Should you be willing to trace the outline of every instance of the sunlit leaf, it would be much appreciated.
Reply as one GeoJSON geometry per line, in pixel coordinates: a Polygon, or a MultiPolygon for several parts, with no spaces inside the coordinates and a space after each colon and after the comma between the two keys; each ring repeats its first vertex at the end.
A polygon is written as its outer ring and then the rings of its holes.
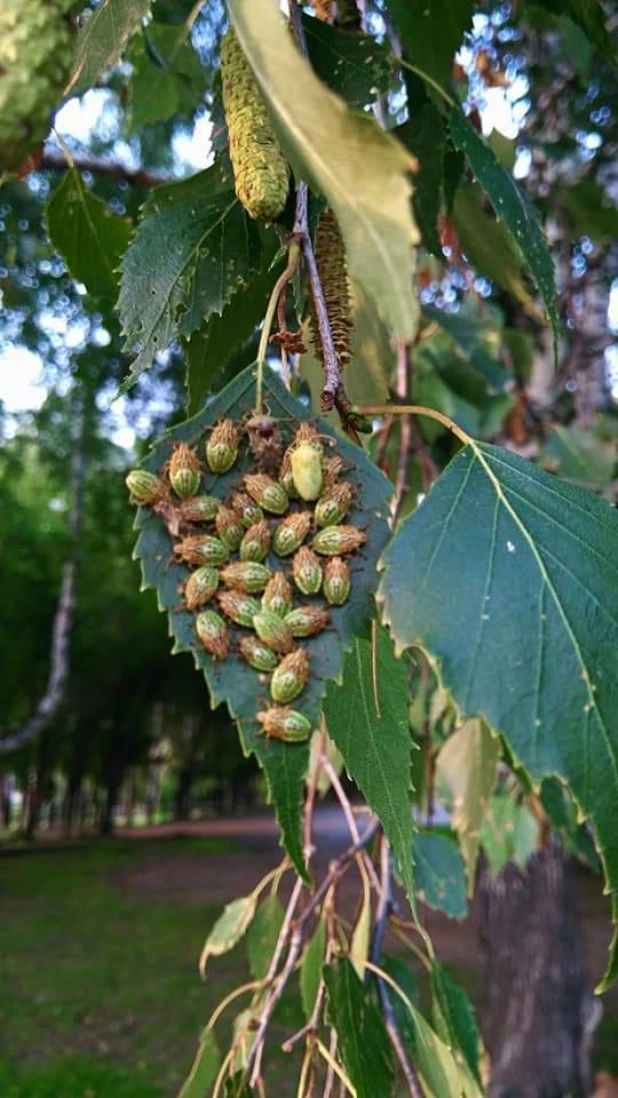
{"type": "Polygon", "coordinates": [[[81,93],[96,84],[99,77],[109,68],[119,62],[127,44],[139,28],[150,10],[152,0],[102,0],[84,22],[78,35],[73,69],[64,95],[81,93]]]}
{"type": "Polygon", "coordinates": [[[307,1020],[311,1018],[314,1008],[322,976],[322,969],[325,957],[327,934],[326,920],[323,916],[318,923],[315,933],[306,946],[300,972],[300,987],[301,997],[304,1013],[307,1020]]]}
{"type": "Polygon", "coordinates": [[[204,975],[208,961],[211,956],[220,956],[233,949],[245,934],[255,914],[257,898],[253,892],[246,896],[236,899],[227,905],[220,917],[216,921],[207,938],[200,957],[200,972],[204,975]]]}
{"type": "Polygon", "coordinates": [[[407,175],[410,166],[408,152],[367,114],[354,114],[322,84],[297,49],[272,0],[229,0],[229,8],[236,31],[269,107],[281,141],[290,160],[325,198],[334,210],[344,237],[350,274],[376,302],[381,315],[397,339],[412,339],[417,327],[417,307],[410,289],[413,272],[413,245],[418,242],[418,232],[413,221],[410,202],[411,188],[407,175]]]}
{"type": "Polygon", "coordinates": [[[213,314],[221,314],[235,292],[260,271],[262,246],[258,230],[240,205],[233,190],[222,180],[218,167],[214,166],[185,180],[157,188],[144,207],[142,219],[132,242],[123,259],[119,309],[128,351],[136,350],[136,357],[132,364],[129,384],[145,369],[151,365],[156,354],[165,350],[174,339],[192,333],[213,314]],[[222,251],[226,256],[226,263],[221,262],[222,251]]]}

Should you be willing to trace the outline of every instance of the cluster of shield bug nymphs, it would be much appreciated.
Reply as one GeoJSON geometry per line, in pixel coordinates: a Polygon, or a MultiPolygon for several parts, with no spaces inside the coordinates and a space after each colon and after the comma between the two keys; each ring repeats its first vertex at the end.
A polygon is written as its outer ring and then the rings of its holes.
{"type": "Polygon", "coordinates": [[[182,606],[194,614],[197,640],[215,661],[238,657],[267,679],[271,705],[256,715],[265,735],[291,743],[308,739],[312,722],[290,703],[302,704],[302,695],[311,675],[310,658],[302,642],[330,626],[330,608],[342,606],[350,596],[351,572],[345,558],[360,549],[366,539],[365,531],[346,521],[357,490],[345,477],[345,464],[336,451],[335,439],[322,437],[311,423],[301,422],[286,449],[277,419],[255,414],[241,424],[222,418],[200,446],[178,442],[159,476],[142,470],[131,471],[126,480],[133,503],[152,507],[166,525],[174,544],[174,558],[193,570],[181,590],[182,606]],[[246,437],[251,465],[225,501],[200,491],[204,471],[211,481],[233,470],[246,437]]]}

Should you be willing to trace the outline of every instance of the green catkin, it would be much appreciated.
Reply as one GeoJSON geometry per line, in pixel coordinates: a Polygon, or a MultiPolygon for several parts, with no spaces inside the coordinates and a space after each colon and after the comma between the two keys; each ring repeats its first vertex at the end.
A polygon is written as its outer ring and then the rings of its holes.
{"type": "Polygon", "coordinates": [[[229,149],[238,199],[252,218],[269,222],[275,221],[282,213],[286,203],[288,190],[288,166],[277,141],[263,100],[250,67],[234,30],[230,29],[222,41],[221,52],[221,68],[223,101],[228,129],[229,149]]]}

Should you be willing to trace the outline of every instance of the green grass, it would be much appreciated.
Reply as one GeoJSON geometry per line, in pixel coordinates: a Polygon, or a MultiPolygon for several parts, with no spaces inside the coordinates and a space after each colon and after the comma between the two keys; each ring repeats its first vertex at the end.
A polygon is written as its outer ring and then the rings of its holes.
{"type": "Polygon", "coordinates": [[[123,885],[123,875],[160,857],[189,852],[200,857],[237,848],[228,842],[198,840],[142,841],[110,842],[3,858],[0,864],[0,904],[2,912],[2,955],[0,959],[0,1093],[3,1098],[169,1098],[176,1093],[192,1061],[199,1032],[215,1003],[246,976],[245,956],[239,949],[213,966],[205,985],[197,975],[197,959],[208,930],[221,906],[186,905],[165,895],[163,880],[160,891],[142,898],[123,885]]]}

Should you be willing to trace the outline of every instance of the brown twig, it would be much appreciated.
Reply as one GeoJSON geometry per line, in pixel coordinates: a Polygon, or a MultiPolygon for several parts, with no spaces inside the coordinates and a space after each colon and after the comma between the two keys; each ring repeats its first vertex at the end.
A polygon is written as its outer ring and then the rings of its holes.
{"type": "MultiPolygon", "coordinates": [[[[411,1098],[423,1098],[423,1091],[414,1069],[410,1062],[398,1029],[392,1002],[385,981],[376,976],[379,996],[387,1032],[407,1085],[411,1098]]],[[[383,834],[381,840],[381,897],[376,914],[373,938],[370,954],[370,959],[374,965],[378,965],[381,954],[386,927],[392,904],[392,886],[389,843],[383,834]]],[[[369,978],[370,970],[366,969],[365,980],[369,978]]]]}
{"type": "Polygon", "coordinates": [[[71,165],[81,172],[87,172],[100,177],[124,181],[137,188],[146,189],[167,183],[172,180],[151,173],[142,169],[131,169],[119,163],[86,157],[72,156],[72,161],[70,165],[65,156],[50,151],[44,153],[36,170],[47,170],[65,172],[71,165]]]}

